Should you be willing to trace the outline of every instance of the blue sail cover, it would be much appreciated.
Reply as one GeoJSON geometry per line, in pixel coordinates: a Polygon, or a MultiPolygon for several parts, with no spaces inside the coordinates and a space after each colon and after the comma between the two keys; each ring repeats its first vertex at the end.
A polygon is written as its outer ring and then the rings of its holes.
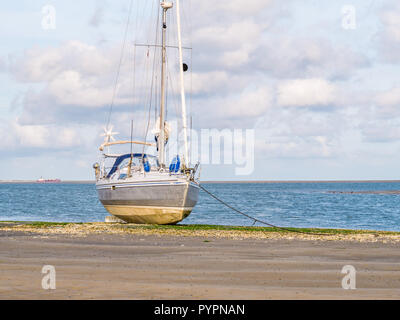
{"type": "MultiPolygon", "coordinates": [[[[110,178],[117,170],[122,161],[131,157],[131,154],[126,154],[119,156],[115,161],[112,168],[111,169],[107,176],[107,178],[110,178]]],[[[150,165],[147,158],[148,158],[147,154],[137,153],[133,153],[132,156],[134,158],[143,158],[144,166],[145,171],[148,172],[150,171],[150,165]]]]}
{"type": "Polygon", "coordinates": [[[175,173],[177,173],[179,171],[180,167],[180,158],[178,154],[176,157],[174,157],[169,167],[169,171],[175,173]]]}

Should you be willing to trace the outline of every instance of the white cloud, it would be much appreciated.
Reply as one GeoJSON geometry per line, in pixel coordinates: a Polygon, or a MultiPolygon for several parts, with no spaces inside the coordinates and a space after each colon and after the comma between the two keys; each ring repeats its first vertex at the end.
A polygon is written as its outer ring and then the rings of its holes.
{"type": "Polygon", "coordinates": [[[220,114],[226,117],[231,117],[239,119],[252,118],[262,116],[266,110],[272,106],[273,98],[273,91],[267,86],[263,86],[253,90],[249,90],[245,91],[238,97],[229,99],[228,102],[223,105],[221,105],[220,114]]]}
{"type": "Polygon", "coordinates": [[[380,52],[384,60],[388,62],[394,63],[398,63],[400,60],[399,55],[400,57],[400,5],[396,4],[397,5],[388,6],[384,7],[381,11],[380,17],[383,27],[378,34],[378,38],[380,43],[380,52]]]}
{"type": "Polygon", "coordinates": [[[17,141],[19,147],[54,149],[60,149],[81,146],[82,142],[79,132],[77,128],[53,126],[54,125],[28,125],[22,126],[14,122],[13,127],[17,141]]]}
{"type": "MultiPolygon", "coordinates": [[[[85,108],[108,108],[112,100],[114,89],[117,65],[120,53],[120,48],[114,47],[98,47],[77,41],[70,41],[57,47],[28,49],[22,57],[14,57],[10,70],[19,82],[32,83],[36,86],[26,92],[23,99],[23,111],[19,118],[20,124],[29,125],[59,122],[68,122],[72,116],[76,122],[77,115],[81,117],[80,121],[86,122],[90,119],[97,119],[98,115],[93,114],[91,110],[85,111],[85,108]]],[[[124,57],[115,96],[114,103],[117,106],[136,103],[133,98],[131,57],[126,54],[124,57]]],[[[137,92],[146,84],[138,81],[137,92]]]]}
{"type": "Polygon", "coordinates": [[[232,21],[236,21],[242,19],[246,16],[255,16],[264,13],[269,10],[276,1],[272,0],[248,0],[244,2],[240,0],[220,1],[204,0],[194,3],[190,3],[187,5],[192,11],[191,17],[195,20],[195,25],[199,26],[200,23],[207,25],[212,21],[213,24],[222,23],[221,18],[222,16],[224,19],[224,23],[228,23],[232,21]]]}
{"type": "Polygon", "coordinates": [[[257,118],[263,116],[268,109],[273,107],[274,93],[273,89],[269,86],[265,84],[261,84],[257,86],[238,89],[236,93],[203,97],[195,101],[193,107],[196,126],[203,128],[219,128],[228,127],[235,128],[252,127],[257,118]]]}
{"type": "Polygon", "coordinates": [[[253,43],[255,47],[265,26],[261,23],[257,23],[251,19],[247,19],[229,24],[208,26],[204,26],[194,31],[193,38],[193,42],[198,46],[204,45],[225,50],[230,50],[241,46],[245,43],[253,43]]]}
{"type": "Polygon", "coordinates": [[[385,11],[382,14],[382,18],[381,16],[382,21],[384,24],[386,33],[388,37],[394,41],[399,42],[400,42],[400,12],[395,9],[392,8],[391,10],[385,11]]]}
{"type": "Polygon", "coordinates": [[[225,52],[224,53],[221,58],[221,59],[227,67],[232,68],[240,66],[245,64],[249,62],[249,58],[250,52],[243,49],[243,48],[237,50],[225,52]]]}
{"type": "Polygon", "coordinates": [[[400,123],[399,119],[378,119],[380,120],[368,121],[363,121],[359,126],[360,131],[362,135],[363,141],[367,142],[378,143],[387,143],[400,141],[400,123]]]}
{"type": "Polygon", "coordinates": [[[231,23],[220,25],[207,25],[201,26],[194,31],[192,39],[198,49],[199,53],[197,57],[196,65],[200,68],[209,70],[222,69],[226,71],[231,70],[238,70],[248,65],[250,61],[250,57],[259,45],[264,31],[266,27],[265,23],[256,22],[252,18],[231,23]]]}
{"type": "Polygon", "coordinates": [[[281,157],[286,158],[329,158],[337,155],[338,146],[333,143],[331,138],[324,136],[318,136],[314,137],[309,137],[305,138],[297,137],[272,137],[266,140],[257,142],[257,152],[265,158],[277,158],[281,157]]]}
{"type": "MultiPolygon", "coordinates": [[[[332,26],[328,20],[319,31],[314,26],[321,26],[320,20],[308,14],[307,5],[301,21],[292,1],[285,3],[271,0],[219,1],[204,0],[196,4],[191,3],[192,14],[188,20],[184,15],[184,32],[191,31],[190,44],[193,48],[192,78],[185,73],[187,93],[192,88],[191,102],[194,114],[193,125],[205,128],[250,128],[256,123],[258,157],[295,158],[330,158],[342,155],[344,142],[351,140],[346,152],[357,152],[359,143],[395,141],[399,135],[397,122],[388,118],[400,116],[400,90],[397,85],[390,90],[380,92],[357,80],[367,74],[369,68],[374,68],[371,51],[357,50],[357,44],[348,46],[344,30],[339,34],[330,33],[332,26]],[[360,139],[353,139],[345,134],[360,135],[360,139]],[[280,15],[289,11],[292,19],[280,15]]],[[[93,148],[100,142],[99,132],[104,125],[112,95],[118,64],[124,25],[119,23],[125,18],[124,13],[118,23],[98,6],[89,23],[98,29],[89,28],[87,14],[82,22],[90,31],[91,35],[104,32],[110,40],[110,46],[88,44],[83,40],[68,41],[60,45],[30,48],[22,55],[11,58],[10,70],[21,87],[23,109],[16,120],[0,127],[3,150],[8,146],[58,152],[63,149],[78,150],[93,148]],[[105,12],[107,16],[107,31],[102,23],[105,12]]],[[[151,79],[152,59],[144,58],[147,48],[137,48],[137,64],[150,70],[148,80],[140,73],[136,73],[136,92],[141,96],[134,101],[132,83],[132,47],[127,46],[119,79],[114,111],[111,122],[120,133],[119,137],[129,136],[130,119],[134,118],[138,136],[145,131],[148,112],[132,114],[132,106],[147,110],[147,101],[142,97],[151,79]]],[[[400,42],[398,11],[388,11],[382,15],[386,57],[392,56],[392,62],[398,61],[400,42]]],[[[78,166],[87,167],[94,153],[82,151],[84,158],[76,160],[78,166]]],[[[169,120],[174,117],[175,108],[180,103],[168,96],[169,120]]],[[[176,75],[172,74],[168,79],[170,88],[175,91],[179,88],[176,75]]],[[[360,25],[358,31],[361,37],[368,37],[360,25]]],[[[174,59],[175,51],[169,48],[169,57],[174,59]]],[[[185,62],[189,62],[189,51],[185,51],[185,62]]],[[[189,1],[184,1],[181,5],[188,9],[189,1]]],[[[169,63],[169,70],[173,73],[173,64],[169,63]]],[[[85,39],[76,33],[76,39],[85,39]]],[[[171,45],[176,40],[170,37],[171,45]]],[[[161,69],[156,64],[156,73],[161,69]]],[[[185,45],[190,45],[186,37],[185,45]]],[[[159,93],[159,87],[153,91],[159,93]]]]}
{"type": "Polygon", "coordinates": [[[259,117],[254,127],[256,136],[256,150],[258,157],[266,159],[269,158],[332,158],[344,153],[341,148],[345,139],[345,133],[352,128],[352,123],[343,115],[337,112],[328,113],[324,112],[316,113],[304,108],[287,108],[285,109],[272,107],[266,110],[263,115],[259,117]]]}
{"type": "MultiPolygon", "coordinates": [[[[192,93],[196,94],[201,93],[212,93],[224,87],[228,83],[229,79],[228,73],[224,71],[211,71],[213,72],[193,73],[192,78],[192,93]]],[[[186,83],[187,87],[190,83],[186,83]]],[[[187,78],[188,82],[189,82],[189,78],[187,78]]]]}
{"type": "Polygon", "coordinates": [[[97,80],[95,77],[89,77],[83,78],[81,74],[76,71],[64,71],[58,75],[51,81],[50,81],[47,89],[47,93],[54,97],[59,104],[66,105],[71,105],[85,107],[92,107],[103,106],[111,100],[113,90],[109,86],[104,88],[98,87],[97,80]]]}
{"type": "Polygon", "coordinates": [[[271,35],[268,35],[260,45],[252,58],[254,69],[260,69],[274,77],[281,78],[318,77],[334,79],[339,78],[347,78],[357,70],[368,66],[369,62],[366,56],[362,53],[356,52],[345,46],[337,44],[333,45],[326,39],[318,37],[304,37],[293,35],[289,35],[285,33],[276,35],[274,31],[271,35]]]}
{"type": "Polygon", "coordinates": [[[17,124],[14,124],[14,131],[18,145],[26,147],[35,147],[42,148],[50,146],[49,142],[50,134],[49,129],[43,126],[21,126],[17,124]]]}
{"type": "Polygon", "coordinates": [[[400,107],[400,87],[395,87],[390,90],[380,93],[377,96],[376,101],[379,105],[388,106],[392,106],[396,105],[400,107]]]}
{"type": "Polygon", "coordinates": [[[312,78],[314,79],[298,79],[285,81],[279,84],[277,90],[277,103],[281,106],[316,106],[327,105],[334,102],[335,94],[335,86],[324,79],[312,78]]]}
{"type": "Polygon", "coordinates": [[[192,75],[192,79],[189,77],[186,78],[186,87],[189,94],[191,87],[192,93],[196,95],[221,95],[225,96],[231,92],[234,92],[243,89],[248,83],[248,78],[243,76],[232,73],[226,71],[218,70],[217,71],[203,72],[194,72],[192,75]]]}
{"type": "Polygon", "coordinates": [[[17,151],[37,149],[42,150],[64,150],[72,148],[86,148],[94,146],[98,143],[98,132],[100,131],[100,127],[95,127],[87,125],[83,126],[71,125],[56,125],[52,124],[48,125],[20,125],[16,119],[10,122],[3,122],[0,128],[0,133],[3,138],[0,142],[0,145],[3,153],[11,151],[17,151]]]}
{"type": "Polygon", "coordinates": [[[219,2],[212,1],[208,0],[209,1],[202,1],[203,6],[205,9],[212,10],[218,12],[234,13],[240,15],[240,16],[244,15],[248,15],[255,14],[259,12],[263,9],[268,7],[272,2],[272,0],[247,0],[245,3],[241,0],[232,0],[224,2],[223,1],[219,2]]]}
{"type": "Polygon", "coordinates": [[[0,72],[2,72],[6,70],[6,63],[4,58],[0,56],[0,72]]]}
{"type": "Polygon", "coordinates": [[[113,53],[107,50],[102,51],[100,48],[77,41],[70,41],[58,47],[34,48],[25,52],[24,56],[20,57],[14,57],[14,61],[10,69],[20,82],[45,82],[50,80],[62,72],[70,70],[77,70],[81,73],[88,76],[100,76],[109,73],[115,65],[113,53]]]}

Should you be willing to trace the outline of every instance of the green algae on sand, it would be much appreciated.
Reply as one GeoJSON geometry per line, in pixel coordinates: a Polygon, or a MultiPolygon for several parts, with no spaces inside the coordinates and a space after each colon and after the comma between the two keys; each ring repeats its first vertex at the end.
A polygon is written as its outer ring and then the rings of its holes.
{"type": "Polygon", "coordinates": [[[334,240],[343,241],[351,241],[374,242],[380,241],[387,242],[400,242],[400,232],[388,231],[362,230],[338,229],[304,228],[288,228],[282,229],[270,227],[246,226],[201,225],[186,225],[182,224],[174,225],[148,225],[128,224],[96,222],[86,223],[41,222],[0,222],[0,231],[6,232],[8,231],[34,233],[48,236],[49,235],[65,234],[75,236],[86,236],[92,234],[109,234],[142,235],[200,237],[208,240],[214,238],[251,239],[262,239],[313,240],[330,241],[334,240]]]}

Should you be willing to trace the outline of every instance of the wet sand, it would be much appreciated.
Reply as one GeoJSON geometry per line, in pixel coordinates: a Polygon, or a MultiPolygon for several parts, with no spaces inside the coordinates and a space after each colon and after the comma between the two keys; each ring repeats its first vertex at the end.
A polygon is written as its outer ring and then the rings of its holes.
{"type": "Polygon", "coordinates": [[[113,234],[101,233],[81,235],[57,234],[43,234],[0,229],[0,299],[400,299],[400,253],[397,242],[368,241],[306,240],[285,238],[263,239],[244,238],[240,239],[194,236],[182,236],[134,234],[113,234]],[[42,276],[41,270],[44,265],[53,265],[56,269],[56,290],[43,290],[41,286],[42,276]],[[356,268],[356,290],[344,290],[341,286],[343,266],[349,264],[356,268]]]}

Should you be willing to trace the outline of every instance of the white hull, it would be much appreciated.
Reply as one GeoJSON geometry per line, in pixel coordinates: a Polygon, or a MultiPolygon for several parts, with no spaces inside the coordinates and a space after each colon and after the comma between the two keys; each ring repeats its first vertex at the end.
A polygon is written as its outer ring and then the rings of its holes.
{"type": "Polygon", "coordinates": [[[170,179],[162,181],[156,181],[152,180],[144,181],[133,180],[121,182],[117,182],[97,183],[97,189],[100,200],[109,213],[129,223],[146,224],[174,224],[180,222],[190,214],[197,202],[199,189],[195,183],[181,179],[170,179]]]}

